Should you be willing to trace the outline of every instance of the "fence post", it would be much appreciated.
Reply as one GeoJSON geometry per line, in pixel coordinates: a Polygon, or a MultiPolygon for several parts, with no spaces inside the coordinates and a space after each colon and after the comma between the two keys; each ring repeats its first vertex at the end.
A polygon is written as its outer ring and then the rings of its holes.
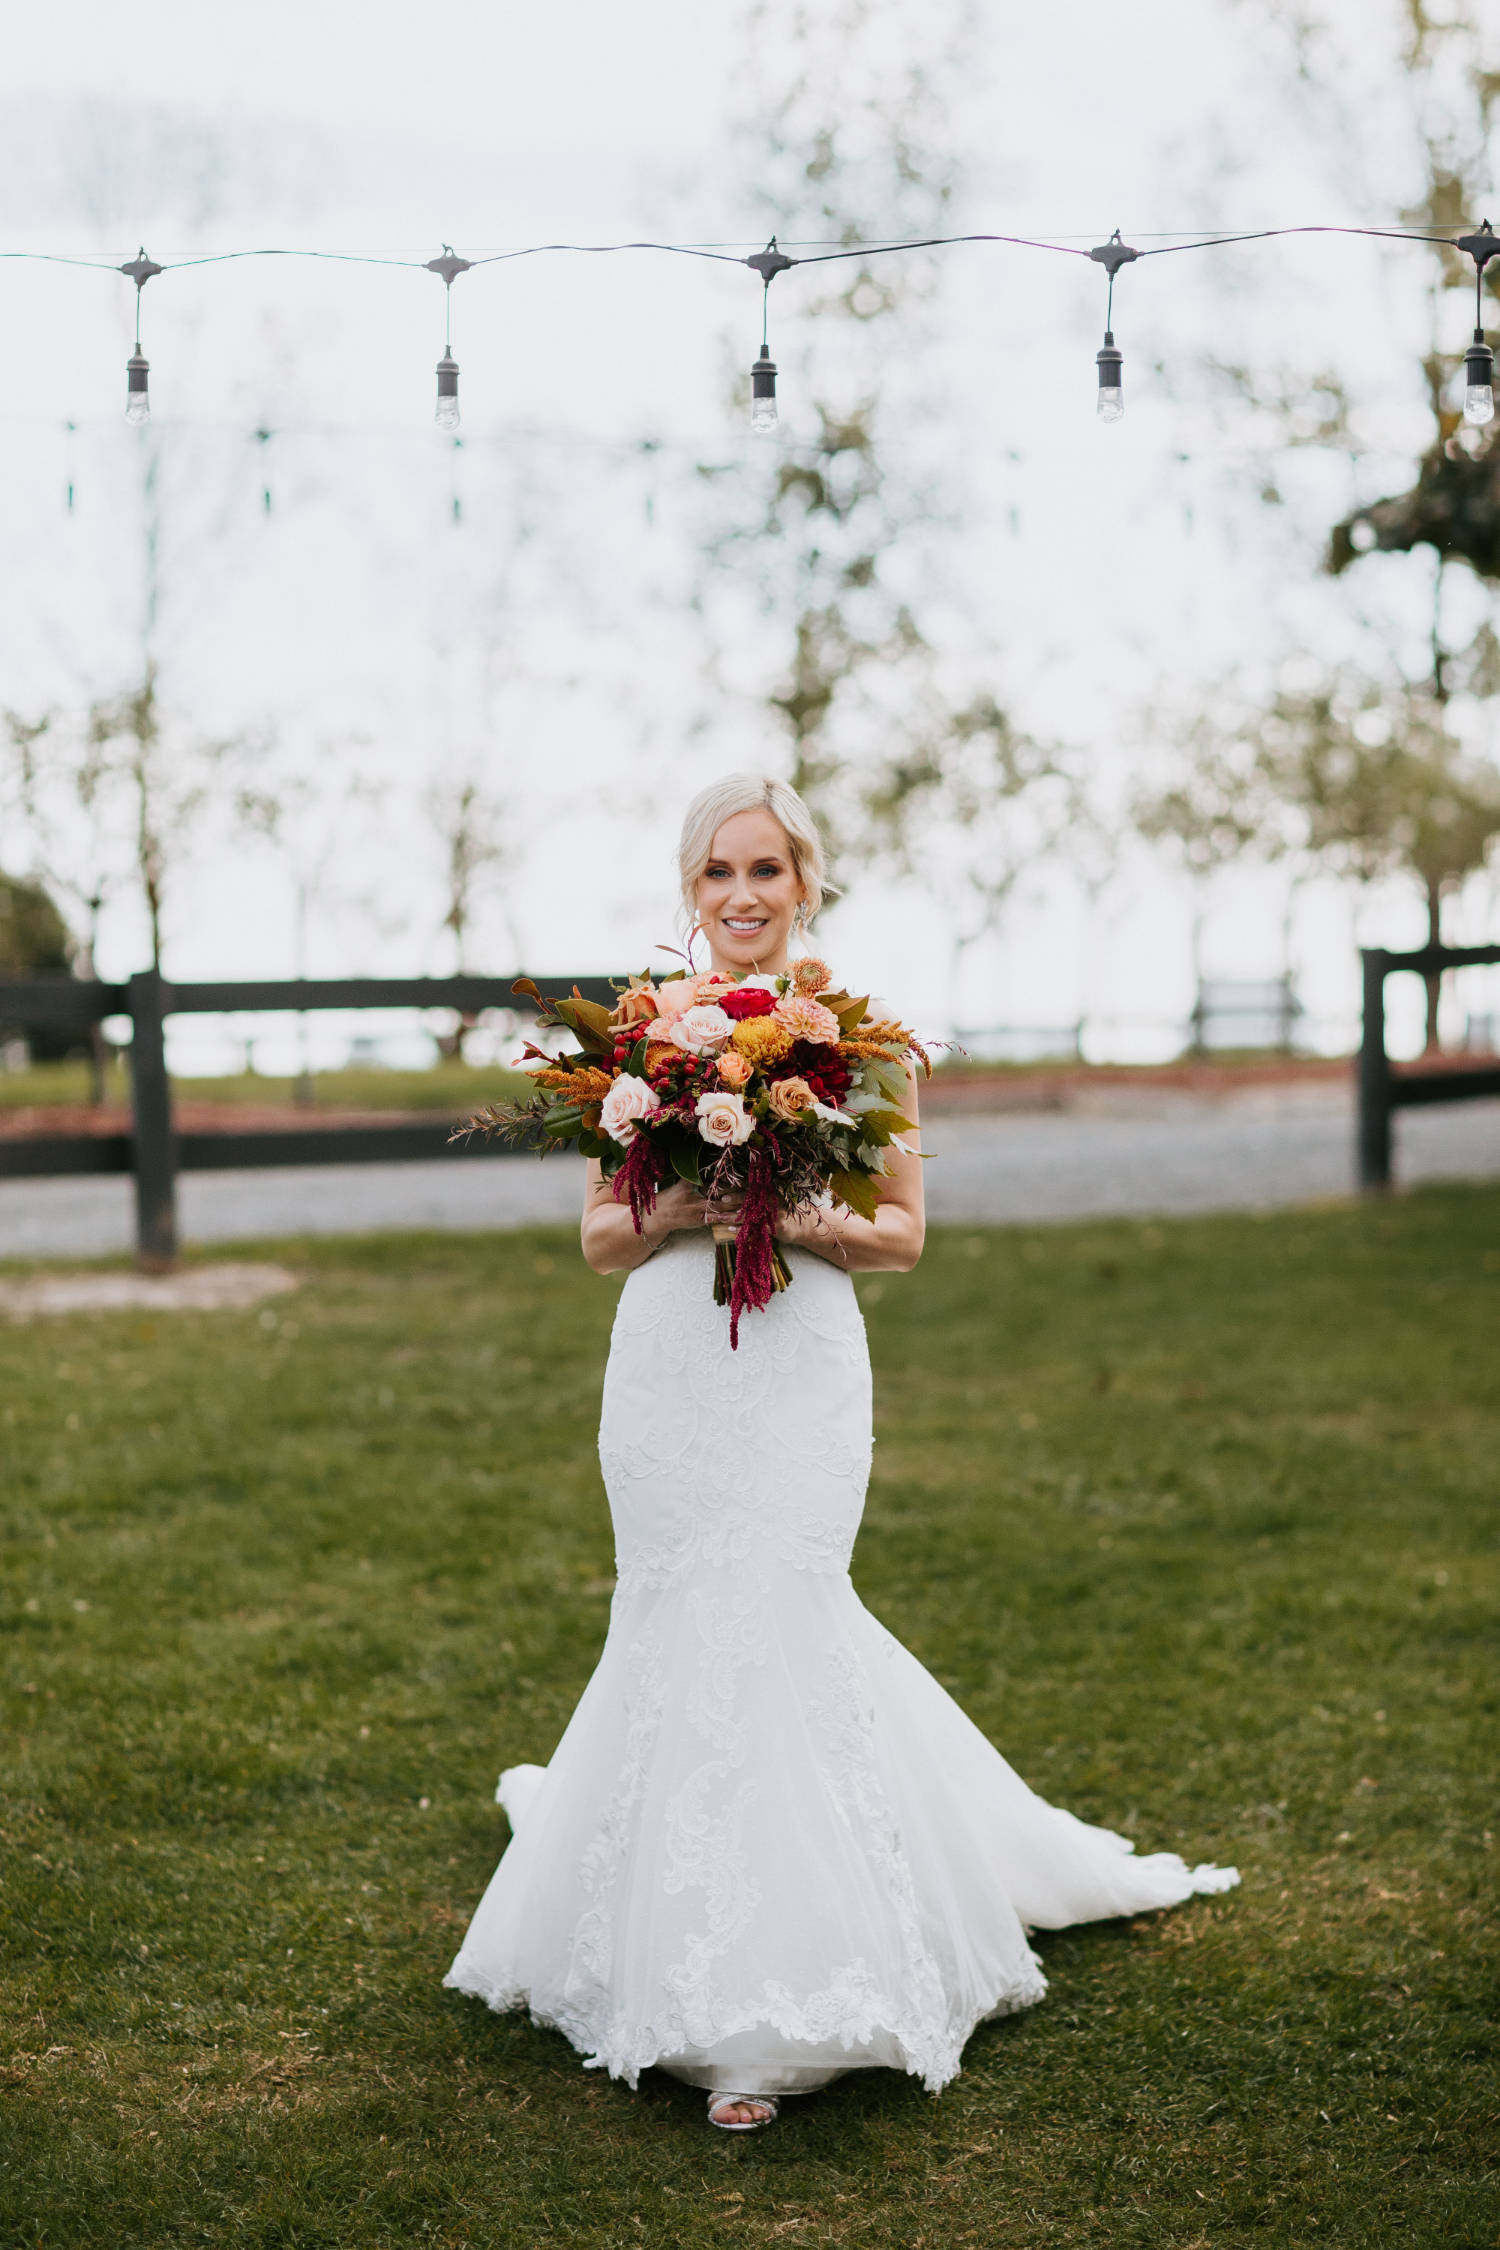
{"type": "Polygon", "coordinates": [[[1391,1075],[1385,1047],[1384,988],[1388,957],[1383,949],[1361,949],[1363,976],[1363,1030],[1358,1066],[1358,1179],[1361,1192],[1381,1192],[1389,1187],[1391,1179],[1391,1075]]]}
{"type": "Polygon", "coordinates": [[[133,974],[128,987],[133,1029],[131,1052],[132,1127],[138,1265],[146,1270],[166,1270],[175,1263],[178,1249],[175,1196],[176,1151],[164,1043],[167,989],[158,969],[133,974]]]}

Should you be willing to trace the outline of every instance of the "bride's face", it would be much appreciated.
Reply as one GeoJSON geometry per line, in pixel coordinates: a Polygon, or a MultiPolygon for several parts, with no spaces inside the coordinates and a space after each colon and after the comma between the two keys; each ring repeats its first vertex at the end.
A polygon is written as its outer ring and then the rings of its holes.
{"type": "Polygon", "coordinates": [[[711,856],[696,886],[698,920],[710,946],[714,967],[735,975],[784,969],[795,913],[804,896],[784,830],[768,809],[756,808],[733,815],[716,832],[711,856]]]}

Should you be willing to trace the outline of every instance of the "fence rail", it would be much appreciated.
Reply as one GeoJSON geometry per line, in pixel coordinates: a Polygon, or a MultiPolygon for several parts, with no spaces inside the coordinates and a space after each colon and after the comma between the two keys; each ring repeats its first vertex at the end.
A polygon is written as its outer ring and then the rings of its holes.
{"type": "Polygon", "coordinates": [[[1393,1066],[1385,1047],[1385,979],[1392,974],[1409,973],[1429,978],[1457,968],[1500,964],[1500,945],[1464,948],[1434,947],[1398,954],[1381,949],[1363,949],[1363,1032],[1358,1064],[1357,1168],[1360,1187],[1366,1192],[1380,1192],[1391,1186],[1393,1117],[1397,1108],[1500,1095],[1500,1066],[1404,1069],[1393,1066]]]}
{"type": "MultiPolygon", "coordinates": [[[[147,1267],[169,1266],[177,1255],[176,1178],[183,1171],[467,1158],[512,1154],[511,1145],[487,1140],[451,1142],[447,1117],[390,1124],[201,1132],[177,1132],[165,1055],[165,1020],[176,1013],[290,1013],[398,1008],[450,1009],[467,1016],[498,1008],[535,1015],[534,1003],[512,991],[512,978],[294,980],[172,984],[155,972],[143,972],[118,985],[66,979],[0,980],[0,1022],[82,1029],[117,1014],[131,1017],[131,1126],[129,1132],[0,1141],[0,1177],[25,1178],[129,1173],[135,1180],[137,1258],[147,1267]]],[[[548,991],[579,991],[588,999],[612,1006],[617,988],[607,976],[537,978],[548,991]]]]}

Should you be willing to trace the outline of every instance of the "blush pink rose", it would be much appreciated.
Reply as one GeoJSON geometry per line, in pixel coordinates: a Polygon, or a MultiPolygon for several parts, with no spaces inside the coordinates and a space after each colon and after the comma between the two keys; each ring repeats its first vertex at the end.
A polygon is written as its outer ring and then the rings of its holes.
{"type": "Polygon", "coordinates": [[[659,1016],[669,1020],[674,1019],[720,990],[726,989],[730,981],[710,972],[666,981],[655,991],[659,1016]]]}
{"type": "Polygon", "coordinates": [[[754,1117],[746,1109],[742,1096],[736,1091],[706,1093],[698,1096],[695,1106],[700,1136],[711,1145],[722,1148],[740,1144],[748,1139],[754,1128],[754,1117]]]}
{"type": "Polygon", "coordinates": [[[814,999],[801,994],[790,994],[777,1002],[773,1016],[796,1040],[814,1044],[836,1044],[842,1034],[838,1019],[830,1010],[814,999]]]}
{"type": "Polygon", "coordinates": [[[692,1054],[713,1053],[725,1044],[733,1029],[733,1021],[721,1007],[711,1003],[699,1003],[680,1013],[670,1023],[670,1036],[675,1044],[692,1054]]]}
{"type": "Polygon", "coordinates": [[[645,1080],[628,1074],[616,1078],[601,1103],[600,1121],[602,1129],[621,1146],[627,1146],[634,1138],[640,1121],[660,1107],[660,1096],[645,1080]]]}

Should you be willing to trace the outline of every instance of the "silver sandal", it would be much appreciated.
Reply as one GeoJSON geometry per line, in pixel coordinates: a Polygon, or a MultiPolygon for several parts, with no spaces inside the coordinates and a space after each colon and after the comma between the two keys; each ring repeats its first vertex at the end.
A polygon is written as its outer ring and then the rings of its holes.
{"type": "Polygon", "coordinates": [[[717,2129],[732,2132],[747,2132],[757,2130],[776,2121],[779,2114],[779,2103],[774,2097],[721,2091],[710,2095],[708,2099],[708,2120],[717,2129]],[[721,2118],[716,2112],[736,2104],[751,2105],[766,2113],[747,2122],[721,2118]]]}

